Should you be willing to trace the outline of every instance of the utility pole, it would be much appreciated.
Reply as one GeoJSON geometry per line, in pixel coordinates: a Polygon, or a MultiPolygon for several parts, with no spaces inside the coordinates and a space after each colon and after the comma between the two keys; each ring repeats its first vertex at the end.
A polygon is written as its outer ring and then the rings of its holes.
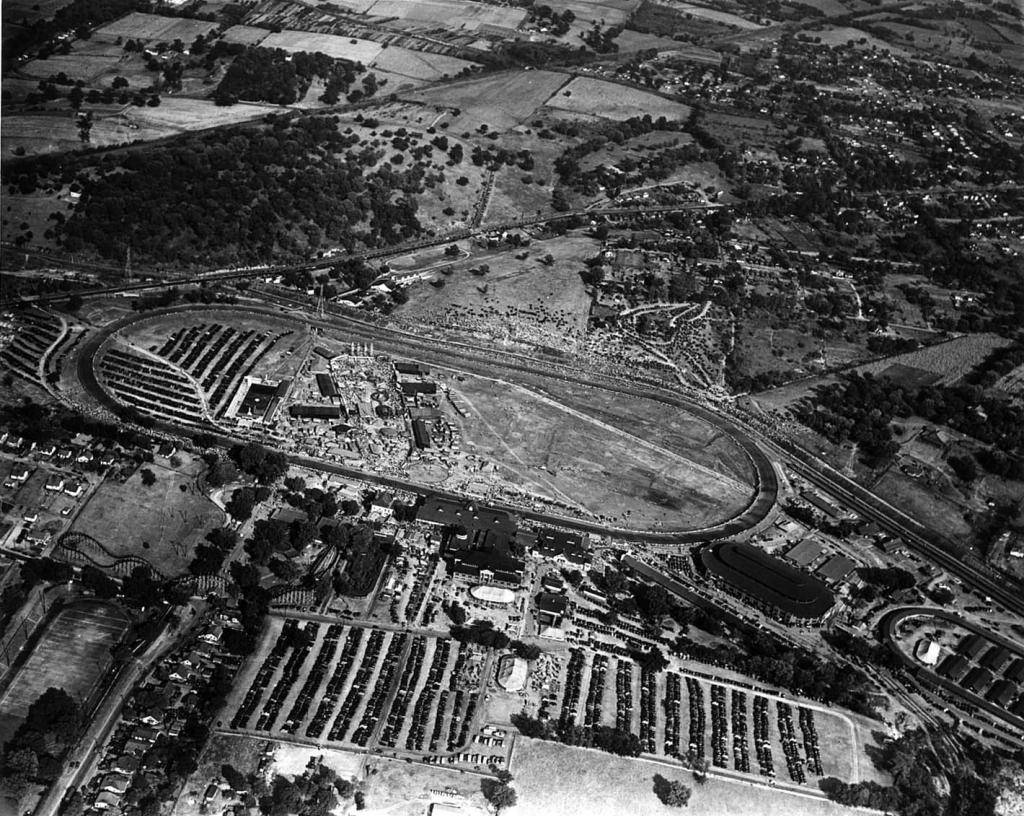
{"type": "Polygon", "coordinates": [[[125,281],[126,285],[132,283],[131,262],[131,250],[130,245],[126,249],[126,255],[124,273],[125,281]]]}

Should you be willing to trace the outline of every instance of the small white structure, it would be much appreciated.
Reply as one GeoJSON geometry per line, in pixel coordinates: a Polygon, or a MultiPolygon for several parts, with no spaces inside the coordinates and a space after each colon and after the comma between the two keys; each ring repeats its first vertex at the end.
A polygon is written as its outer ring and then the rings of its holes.
{"type": "Polygon", "coordinates": [[[930,666],[936,666],[939,660],[941,650],[938,643],[929,639],[922,639],[917,644],[915,648],[915,657],[924,664],[930,666]]]}
{"type": "Polygon", "coordinates": [[[502,688],[508,691],[519,691],[525,687],[529,669],[527,661],[522,658],[510,654],[502,657],[499,664],[497,679],[502,688]]]}
{"type": "Polygon", "coordinates": [[[508,604],[513,602],[515,598],[514,592],[510,589],[488,585],[476,585],[470,589],[471,596],[477,600],[489,603],[502,604],[508,604]]]}

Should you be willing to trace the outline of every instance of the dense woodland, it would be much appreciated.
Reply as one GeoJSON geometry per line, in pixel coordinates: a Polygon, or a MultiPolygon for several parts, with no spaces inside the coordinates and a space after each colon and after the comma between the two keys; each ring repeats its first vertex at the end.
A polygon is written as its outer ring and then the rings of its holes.
{"type": "Polygon", "coordinates": [[[898,452],[899,446],[894,437],[894,420],[916,416],[961,432],[991,446],[1002,455],[1018,460],[1024,450],[1024,409],[1003,398],[990,394],[978,385],[936,386],[916,387],[887,378],[854,372],[843,376],[839,382],[819,389],[814,396],[798,406],[796,412],[801,421],[835,443],[855,442],[871,462],[884,463],[898,452]]]}
{"type": "MultiPolygon", "coordinates": [[[[210,57],[235,56],[213,95],[218,105],[230,105],[240,100],[290,105],[304,97],[314,79],[321,77],[325,83],[325,90],[319,100],[331,105],[337,103],[341,95],[347,93],[359,74],[366,70],[362,65],[341,59],[335,59],[319,52],[310,53],[304,52],[289,53],[281,49],[233,45],[220,40],[210,51],[210,57]]],[[[362,90],[355,91],[349,101],[355,102],[374,93],[377,87],[376,80],[372,74],[364,77],[362,90]]]]}
{"type": "Polygon", "coordinates": [[[23,191],[46,185],[52,172],[83,186],[83,201],[69,218],[53,228],[66,251],[76,252],[90,246],[106,258],[122,259],[129,245],[135,258],[180,264],[258,262],[274,257],[300,257],[328,243],[354,250],[358,245],[381,246],[404,241],[420,232],[416,196],[437,179],[426,179],[422,166],[385,163],[375,169],[384,152],[361,144],[357,134],[339,132],[335,117],[317,116],[292,119],[270,115],[267,126],[228,128],[129,153],[110,153],[63,164],[46,158],[20,164],[14,176],[23,191]]]}

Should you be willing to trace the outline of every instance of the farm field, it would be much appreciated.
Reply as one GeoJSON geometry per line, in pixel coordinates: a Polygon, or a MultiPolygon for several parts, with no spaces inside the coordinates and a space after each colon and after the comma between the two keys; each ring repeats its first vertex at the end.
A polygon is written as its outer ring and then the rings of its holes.
{"type": "Polygon", "coordinates": [[[445,55],[410,50],[399,46],[392,46],[379,52],[373,63],[373,71],[379,71],[418,81],[433,81],[446,77],[454,77],[467,68],[472,67],[476,63],[445,55]]]}
{"type": "Polygon", "coordinates": [[[555,109],[588,115],[596,115],[617,121],[623,121],[632,117],[648,114],[653,117],[664,116],[671,119],[685,119],[691,110],[688,106],[634,88],[585,77],[577,77],[547,100],[546,105],[555,109]]]}
{"type": "MultiPolygon", "coordinates": [[[[540,816],[556,812],[565,816],[621,816],[625,802],[634,816],[667,816],[680,811],[660,804],[653,793],[653,776],[657,774],[689,784],[691,775],[680,767],[641,760],[616,757],[607,753],[530,739],[519,738],[511,761],[519,803],[505,812],[510,816],[540,816]]],[[[742,782],[712,777],[705,785],[696,787],[685,813],[700,816],[720,816],[724,814],[743,814],[747,816],[775,816],[781,812],[791,816],[841,816],[847,810],[826,800],[742,782]]]]}
{"type": "Polygon", "coordinates": [[[461,427],[465,446],[496,462],[510,482],[584,510],[592,517],[634,529],[679,529],[703,527],[731,517],[745,508],[753,490],[745,483],[698,464],[690,458],[598,420],[520,387],[466,375],[462,381],[452,383],[452,389],[468,407],[468,417],[461,427]]]}
{"type": "Polygon", "coordinates": [[[441,121],[448,122],[450,131],[454,134],[475,130],[482,124],[487,124],[490,129],[502,131],[511,129],[525,121],[559,88],[567,81],[564,74],[539,70],[527,72],[507,72],[446,85],[442,88],[419,91],[409,94],[408,99],[441,109],[459,112],[450,114],[441,121]]]}
{"type": "Polygon", "coordinates": [[[223,523],[224,513],[190,486],[200,468],[199,462],[191,462],[176,471],[154,464],[146,465],[156,474],[157,482],[148,488],[141,483],[141,470],[133,474],[124,485],[104,482],[78,515],[72,530],[91,536],[112,554],[119,557],[135,555],[149,562],[162,574],[175,575],[183,572],[192,558],[195,545],[212,529],[223,523]],[[189,486],[184,492],[179,488],[182,484],[189,486]]]}
{"type": "Polygon", "coordinates": [[[700,5],[695,5],[683,2],[676,6],[681,12],[740,29],[749,30],[755,30],[763,28],[760,24],[731,13],[717,10],[700,5]]]}
{"type": "Polygon", "coordinates": [[[128,627],[128,622],[115,606],[98,602],[85,602],[61,610],[47,626],[41,637],[0,700],[0,746],[12,735],[38,697],[51,686],[62,688],[77,701],[87,700],[106,671],[110,661],[110,650],[120,639],[128,627]]]}
{"type": "Polygon", "coordinates": [[[287,30],[277,33],[271,33],[259,44],[265,48],[279,48],[288,52],[319,52],[334,58],[342,58],[368,65],[374,60],[381,51],[381,45],[377,42],[335,35],[298,31],[287,30]]]}
{"type": "Polygon", "coordinates": [[[217,27],[217,23],[184,18],[168,17],[140,12],[131,12],[123,17],[105,25],[96,30],[95,35],[112,38],[123,37],[145,40],[159,40],[171,42],[176,38],[187,44],[193,42],[198,35],[205,35],[217,27]]]}
{"type": "Polygon", "coordinates": [[[956,383],[995,349],[1009,345],[1010,340],[991,334],[976,334],[961,336],[949,341],[869,363],[856,369],[861,373],[870,373],[878,375],[890,366],[897,364],[925,371],[942,376],[940,382],[947,385],[956,383]]]}
{"type": "MultiPolygon", "coordinates": [[[[96,111],[89,144],[96,147],[122,144],[138,140],[151,140],[199,129],[220,126],[258,118],[280,109],[273,106],[247,103],[223,107],[207,100],[168,96],[163,98],[159,107],[119,106],[96,111]]],[[[12,151],[20,147],[29,155],[80,148],[82,144],[72,111],[51,114],[20,114],[4,116],[0,124],[5,150],[12,151]]],[[[43,238],[41,229],[35,233],[38,240],[43,238]]]]}

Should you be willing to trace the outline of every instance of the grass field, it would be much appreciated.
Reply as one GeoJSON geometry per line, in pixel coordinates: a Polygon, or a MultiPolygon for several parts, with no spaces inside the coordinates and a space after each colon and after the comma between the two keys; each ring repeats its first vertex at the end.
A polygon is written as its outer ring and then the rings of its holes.
{"type": "Polygon", "coordinates": [[[565,75],[544,71],[506,72],[476,79],[449,84],[441,88],[415,92],[409,95],[409,99],[440,108],[457,109],[460,113],[448,116],[442,121],[449,122],[449,131],[453,134],[476,130],[481,124],[487,124],[491,130],[508,130],[528,119],[566,80],[565,75]]]}
{"type": "Polygon", "coordinates": [[[510,482],[587,511],[591,515],[625,527],[645,529],[676,529],[704,527],[734,515],[745,506],[753,489],[738,480],[705,467],[684,456],[555,403],[525,389],[466,375],[462,381],[452,382],[452,389],[469,408],[469,417],[461,423],[465,447],[501,464],[501,471],[510,482]]]}
{"type": "Polygon", "coordinates": [[[577,77],[547,100],[547,106],[560,110],[589,115],[595,115],[618,121],[623,121],[632,117],[648,114],[653,117],[664,116],[670,119],[685,119],[691,110],[688,106],[634,88],[585,77],[577,77]]]}
{"type": "Polygon", "coordinates": [[[342,58],[368,65],[374,60],[381,51],[381,45],[373,41],[335,35],[286,30],[278,33],[271,33],[261,42],[261,46],[267,48],[279,48],[289,52],[319,52],[334,58],[342,58]]]}
{"type": "Polygon", "coordinates": [[[110,664],[110,650],[120,639],[127,628],[127,622],[116,607],[98,602],[88,602],[62,610],[50,622],[42,636],[0,700],[0,745],[6,741],[24,718],[31,704],[51,686],[62,688],[77,701],[87,700],[110,664]]]}
{"type": "Polygon", "coordinates": [[[679,767],[617,757],[597,751],[520,738],[516,743],[510,767],[515,779],[513,785],[518,793],[518,805],[503,812],[510,816],[540,816],[553,813],[569,816],[659,816],[682,812],[692,816],[725,816],[730,813],[745,816],[838,816],[848,811],[823,799],[786,792],[782,789],[712,777],[704,786],[694,786],[690,773],[679,767]],[[670,780],[679,780],[693,788],[693,795],[685,811],[661,805],[653,791],[653,776],[658,773],[670,780]]]}
{"type": "Polygon", "coordinates": [[[235,25],[227,29],[223,35],[223,39],[227,42],[248,45],[259,45],[271,32],[267,29],[253,26],[243,25],[235,25]]]}
{"type": "Polygon", "coordinates": [[[90,535],[116,556],[136,555],[148,561],[164,574],[173,575],[183,572],[192,558],[194,546],[214,527],[222,524],[224,516],[221,510],[190,486],[200,465],[194,463],[176,471],[153,464],[147,465],[157,477],[156,483],[148,488],[141,483],[141,470],[132,475],[125,484],[106,482],[100,486],[76,519],[73,531],[90,535]],[[179,488],[182,484],[189,486],[184,492],[179,488]]]}

